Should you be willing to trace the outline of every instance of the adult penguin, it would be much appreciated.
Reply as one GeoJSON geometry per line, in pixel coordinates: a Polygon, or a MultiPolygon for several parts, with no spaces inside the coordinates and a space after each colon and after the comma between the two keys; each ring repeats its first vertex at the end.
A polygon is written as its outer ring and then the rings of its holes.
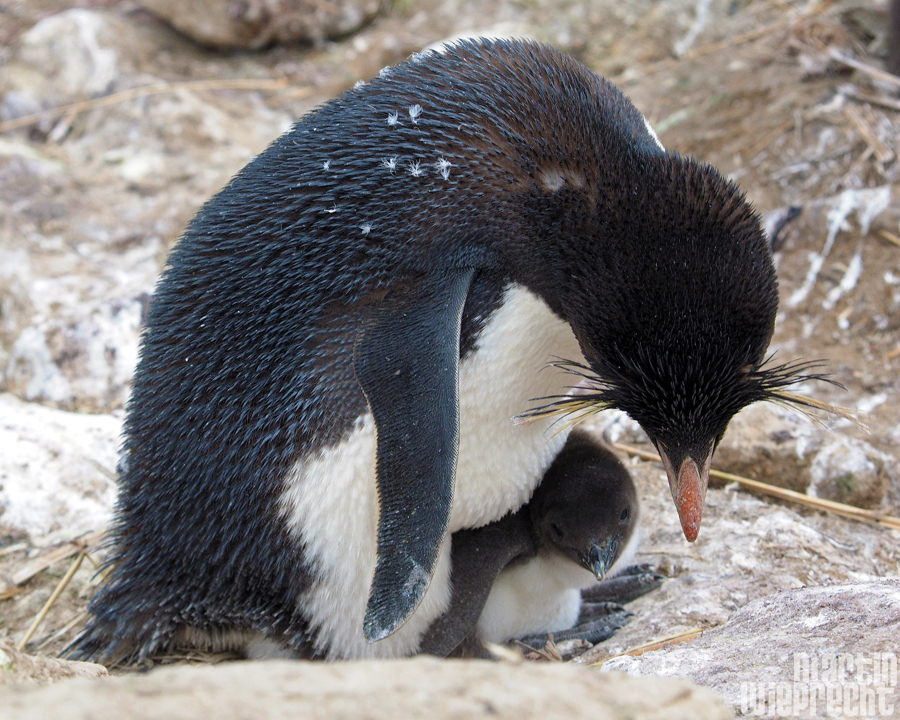
{"type": "Polygon", "coordinates": [[[759,219],[736,187],[709,166],[664,150],[642,115],[615,86],[553,48],[529,42],[479,40],[416,57],[311,112],[251,162],[197,214],[172,252],[148,313],[126,423],[108,577],[90,606],[90,622],[75,644],[75,655],[106,661],[138,661],[182,641],[209,646],[274,644],[291,652],[336,658],[414,654],[422,633],[449,605],[449,533],[491,523],[526,502],[568,437],[548,412],[619,407],[640,423],[662,455],[686,538],[697,538],[712,452],[735,412],[797,381],[798,367],[762,368],[778,305],[775,271],[759,219]],[[524,423],[512,420],[534,408],[533,398],[564,395],[524,423]],[[588,395],[564,396],[575,371],[587,377],[588,395]]]}

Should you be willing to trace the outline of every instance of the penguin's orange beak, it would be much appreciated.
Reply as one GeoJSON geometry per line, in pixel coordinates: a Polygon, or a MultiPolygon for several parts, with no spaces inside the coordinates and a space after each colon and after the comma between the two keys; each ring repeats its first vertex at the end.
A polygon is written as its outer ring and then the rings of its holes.
{"type": "Polygon", "coordinates": [[[689,456],[684,458],[676,469],[664,451],[659,449],[666,471],[671,492],[679,517],[685,538],[690,542],[695,541],[698,536],[709,478],[709,471],[712,455],[712,451],[700,462],[689,456]]]}

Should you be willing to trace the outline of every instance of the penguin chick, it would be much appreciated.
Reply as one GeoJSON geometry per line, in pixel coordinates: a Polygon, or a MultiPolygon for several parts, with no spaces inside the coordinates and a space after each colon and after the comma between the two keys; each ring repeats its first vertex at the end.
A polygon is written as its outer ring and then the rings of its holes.
{"type": "MultiPolygon", "coordinates": [[[[529,503],[519,511],[483,528],[458,532],[452,536],[451,563],[452,600],[446,613],[431,626],[421,641],[420,651],[445,657],[466,640],[501,642],[541,633],[557,633],[575,628],[582,613],[581,592],[626,566],[632,558],[638,541],[639,504],[632,477],[615,456],[588,433],[575,429],[541,481],[529,503]]],[[[606,637],[625,620],[621,613],[605,622],[606,637]]],[[[600,641],[595,622],[590,640],[600,641]]],[[[659,583],[644,586],[645,592],[659,583]]]]}
{"type": "Polygon", "coordinates": [[[90,607],[90,620],[72,650],[77,657],[108,662],[139,662],[181,641],[207,646],[265,640],[296,654],[340,658],[415,654],[422,634],[449,604],[449,534],[490,524],[526,503],[566,439],[532,399],[566,395],[573,368],[592,379],[591,393],[576,400],[585,408],[620,407],[640,423],[662,454],[686,537],[693,540],[699,529],[710,458],[732,414],[798,380],[797,368],[762,368],[778,305],[775,272],[759,218],[735,186],[706,165],[664,150],[640,113],[615,86],[553,48],[525,41],[466,42],[418,57],[314,110],[252,161],[197,213],[174,248],[149,307],[125,425],[109,571],[90,607]],[[511,422],[533,408],[532,422],[511,422]]]}

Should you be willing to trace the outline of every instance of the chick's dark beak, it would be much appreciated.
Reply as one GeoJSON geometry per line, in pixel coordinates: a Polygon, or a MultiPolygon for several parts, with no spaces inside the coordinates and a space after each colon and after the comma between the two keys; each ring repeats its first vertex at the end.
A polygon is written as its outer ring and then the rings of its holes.
{"type": "Polygon", "coordinates": [[[689,456],[685,457],[676,469],[664,450],[658,448],[665,467],[672,496],[675,503],[685,538],[690,542],[694,542],[699,534],[704,503],[708,485],[712,450],[700,462],[689,456]]]}
{"type": "Polygon", "coordinates": [[[597,544],[592,545],[589,552],[587,565],[589,570],[593,573],[598,581],[602,581],[616,560],[620,536],[616,535],[605,543],[597,544]]]}

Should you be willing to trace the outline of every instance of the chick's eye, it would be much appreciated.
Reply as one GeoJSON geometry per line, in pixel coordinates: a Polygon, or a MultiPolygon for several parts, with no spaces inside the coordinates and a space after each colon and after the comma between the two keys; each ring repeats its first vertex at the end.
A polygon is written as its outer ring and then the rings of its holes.
{"type": "Polygon", "coordinates": [[[562,538],[563,533],[560,527],[554,522],[550,524],[550,528],[551,532],[557,539],[562,538]]]}
{"type": "Polygon", "coordinates": [[[620,517],[620,520],[623,521],[627,520],[629,516],[629,510],[626,506],[623,510],[620,517]]]}

